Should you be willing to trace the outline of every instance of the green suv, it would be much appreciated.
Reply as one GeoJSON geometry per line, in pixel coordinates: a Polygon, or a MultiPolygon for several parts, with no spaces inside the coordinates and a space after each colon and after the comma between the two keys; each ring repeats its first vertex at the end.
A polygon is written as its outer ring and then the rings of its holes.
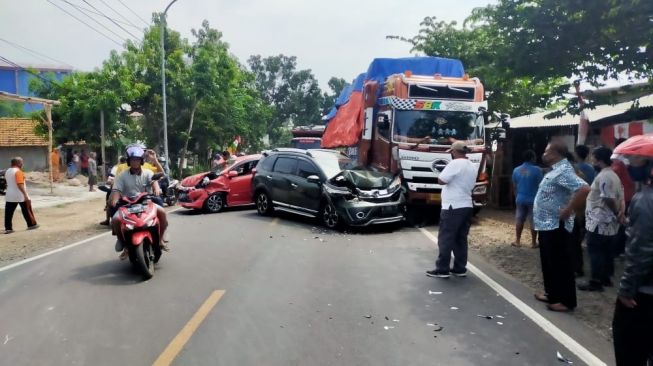
{"type": "Polygon", "coordinates": [[[268,215],[277,210],[310,217],[318,217],[326,227],[335,228],[344,224],[354,226],[362,226],[400,222],[404,219],[404,204],[405,200],[399,176],[375,171],[362,167],[345,155],[335,150],[313,149],[275,149],[270,151],[264,152],[254,174],[252,187],[254,200],[259,214],[268,215]]]}

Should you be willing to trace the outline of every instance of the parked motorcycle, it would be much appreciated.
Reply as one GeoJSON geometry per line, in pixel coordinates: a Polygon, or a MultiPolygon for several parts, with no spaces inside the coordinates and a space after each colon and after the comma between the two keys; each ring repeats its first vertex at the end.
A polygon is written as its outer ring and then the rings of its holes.
{"type": "Polygon", "coordinates": [[[159,180],[159,184],[162,193],[160,197],[168,206],[173,206],[177,203],[178,197],[179,185],[179,181],[168,176],[165,176],[159,180]]]}
{"type": "Polygon", "coordinates": [[[0,170],[0,195],[4,195],[6,194],[7,184],[6,180],[5,175],[6,170],[4,169],[2,170],[0,170]]]}
{"type": "Polygon", "coordinates": [[[128,250],[130,262],[141,272],[145,280],[150,279],[154,274],[154,264],[158,262],[162,254],[161,245],[160,225],[157,215],[157,208],[149,194],[144,192],[134,197],[122,197],[119,203],[118,213],[117,218],[120,222],[120,228],[124,242],[125,247],[128,250]]]}

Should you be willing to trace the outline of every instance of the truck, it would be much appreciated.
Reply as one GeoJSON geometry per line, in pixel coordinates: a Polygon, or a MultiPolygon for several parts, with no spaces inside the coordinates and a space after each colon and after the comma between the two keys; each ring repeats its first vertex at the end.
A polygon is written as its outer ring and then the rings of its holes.
{"type": "Polygon", "coordinates": [[[487,102],[484,97],[484,89],[480,80],[465,74],[460,60],[435,57],[412,57],[395,59],[375,59],[370,65],[367,72],[359,75],[348,89],[343,90],[339,102],[327,117],[327,127],[322,138],[322,148],[347,147],[363,166],[400,175],[409,207],[422,205],[441,206],[441,192],[443,187],[438,181],[439,174],[452,159],[449,149],[454,141],[464,141],[469,148],[468,158],[478,169],[477,181],[472,193],[475,211],[479,210],[486,203],[489,181],[486,169],[489,152],[485,137],[485,125],[487,121],[487,102]]]}
{"type": "Polygon", "coordinates": [[[321,138],[325,130],[325,126],[321,125],[311,125],[309,126],[299,126],[291,130],[293,137],[291,141],[291,147],[295,148],[304,149],[311,149],[320,148],[321,144],[321,138]]]}

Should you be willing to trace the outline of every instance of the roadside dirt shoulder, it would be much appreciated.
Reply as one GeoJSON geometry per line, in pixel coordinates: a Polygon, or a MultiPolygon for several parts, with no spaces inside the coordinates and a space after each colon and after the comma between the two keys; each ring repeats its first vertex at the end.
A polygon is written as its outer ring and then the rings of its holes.
{"type": "MultiPolygon", "coordinates": [[[[13,222],[15,232],[11,234],[0,234],[0,266],[36,255],[49,250],[58,248],[77,241],[108,231],[108,227],[99,225],[104,218],[104,197],[100,196],[86,201],[59,204],[54,206],[34,209],[34,213],[40,228],[28,232],[19,207],[14,215],[13,222]]],[[[4,219],[4,209],[0,209],[0,214],[4,219]]]]}
{"type": "MultiPolygon", "coordinates": [[[[492,264],[504,272],[512,276],[529,287],[535,292],[542,291],[543,287],[539,249],[530,248],[531,238],[528,228],[524,230],[521,247],[510,246],[514,239],[514,213],[510,211],[503,211],[488,209],[484,209],[474,220],[469,237],[469,243],[470,249],[478,253],[492,264]]],[[[616,297],[616,288],[607,288],[603,293],[577,291],[578,306],[573,315],[595,330],[604,338],[611,340],[612,334],[611,325],[616,297]]],[[[623,264],[618,258],[615,262],[615,276],[612,281],[617,285],[623,270],[623,264]]],[[[584,261],[586,275],[590,273],[587,256],[584,261]]],[[[577,283],[587,281],[587,277],[577,279],[577,283]]],[[[586,247],[584,251],[586,256],[586,247]]]]}

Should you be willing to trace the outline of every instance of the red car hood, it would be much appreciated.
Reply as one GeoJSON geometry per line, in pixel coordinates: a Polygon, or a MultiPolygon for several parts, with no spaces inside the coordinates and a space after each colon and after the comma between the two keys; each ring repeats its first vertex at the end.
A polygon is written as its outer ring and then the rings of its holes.
{"type": "MultiPolygon", "coordinates": [[[[196,174],[185,178],[181,182],[181,187],[192,188],[198,185],[204,178],[210,172],[206,172],[202,173],[196,174]]],[[[225,183],[226,178],[224,175],[220,175],[212,179],[213,182],[217,181],[218,183],[222,183],[222,185],[226,186],[226,181],[225,183]]]]}

